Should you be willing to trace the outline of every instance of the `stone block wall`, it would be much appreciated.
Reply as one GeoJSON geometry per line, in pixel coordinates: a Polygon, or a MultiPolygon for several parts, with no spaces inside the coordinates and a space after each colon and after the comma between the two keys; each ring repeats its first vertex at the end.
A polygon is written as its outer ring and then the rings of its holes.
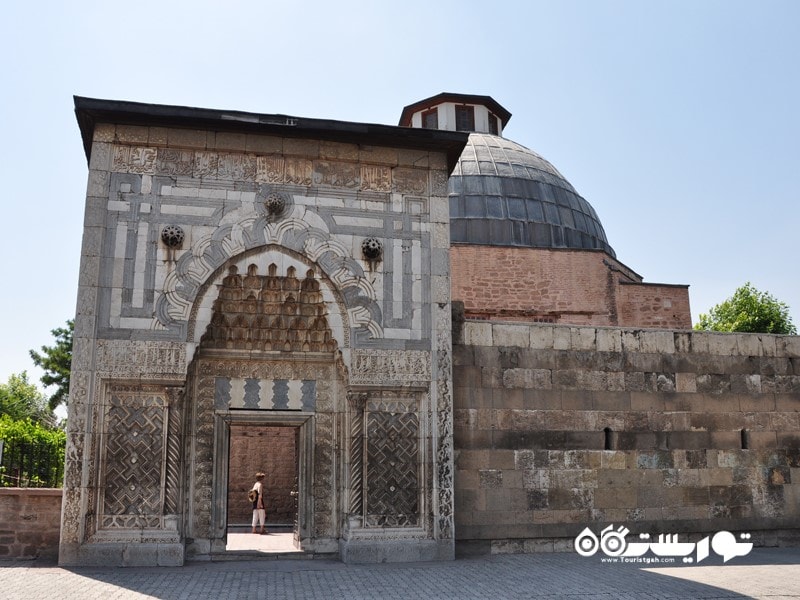
{"type": "Polygon", "coordinates": [[[55,559],[58,554],[62,493],[62,489],[38,488],[0,488],[0,559],[29,559],[38,558],[55,559]]]}
{"type": "Polygon", "coordinates": [[[462,552],[570,550],[573,538],[586,526],[626,525],[633,533],[684,533],[694,537],[723,529],[751,533],[757,544],[800,544],[800,337],[661,331],[476,322],[465,323],[454,352],[456,480],[456,537],[462,552]]]}
{"type": "Polygon", "coordinates": [[[230,446],[230,460],[228,490],[228,525],[251,524],[252,506],[247,497],[247,491],[251,489],[255,481],[255,473],[261,471],[267,474],[263,482],[267,512],[267,523],[291,524],[295,521],[296,507],[296,499],[290,494],[296,487],[296,459],[295,443],[296,429],[289,427],[231,426],[230,446]]]}
{"type": "Polygon", "coordinates": [[[453,245],[450,250],[452,270],[452,299],[463,303],[467,317],[488,319],[603,326],[616,325],[633,327],[684,328],[692,327],[687,285],[643,284],[640,276],[604,252],[587,250],[500,247],[492,246],[453,245]]]}

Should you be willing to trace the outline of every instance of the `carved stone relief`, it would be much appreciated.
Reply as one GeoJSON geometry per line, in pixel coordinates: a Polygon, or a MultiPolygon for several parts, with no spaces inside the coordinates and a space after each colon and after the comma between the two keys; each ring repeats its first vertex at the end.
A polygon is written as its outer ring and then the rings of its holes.
{"type": "Polygon", "coordinates": [[[308,270],[303,280],[298,280],[294,267],[289,267],[286,277],[277,275],[277,266],[270,263],[268,275],[259,275],[257,265],[251,264],[245,277],[239,275],[237,266],[230,266],[228,275],[223,279],[218,298],[214,303],[211,322],[201,340],[203,347],[216,348],[292,352],[331,352],[336,349],[336,342],[331,333],[326,316],[327,308],[312,270],[308,270]]]}
{"type": "Polygon", "coordinates": [[[423,169],[402,168],[398,167],[393,170],[393,179],[394,187],[397,192],[418,195],[427,195],[428,189],[428,171],[423,169]]]}
{"type": "Polygon", "coordinates": [[[256,181],[270,183],[283,183],[284,179],[284,158],[281,156],[258,156],[256,164],[256,181]]]}
{"type": "Polygon", "coordinates": [[[269,244],[290,249],[317,263],[340,292],[346,306],[351,327],[367,329],[373,338],[383,337],[382,316],[375,291],[360,264],[349,255],[349,250],[333,238],[327,230],[319,228],[326,226],[321,219],[313,220],[303,207],[295,205],[279,223],[269,223],[264,219],[247,218],[240,222],[220,227],[211,237],[195,241],[191,252],[185,252],[177,262],[175,270],[166,277],[163,289],[156,303],[156,321],[162,328],[188,321],[198,291],[213,272],[234,256],[269,244]]]}
{"type": "Polygon", "coordinates": [[[98,529],[164,529],[164,515],[176,513],[180,454],[178,450],[181,436],[179,400],[182,391],[155,385],[114,384],[106,385],[106,402],[102,417],[102,447],[98,483],[100,494],[98,529]]]}
{"type": "Polygon", "coordinates": [[[157,149],[148,147],[135,147],[115,145],[112,158],[112,168],[114,171],[131,173],[146,174],[151,174],[155,173],[157,154],[157,149]]]}
{"type": "Polygon", "coordinates": [[[443,539],[453,538],[454,515],[453,480],[453,410],[451,381],[452,373],[451,338],[449,330],[440,330],[437,335],[437,389],[436,416],[437,436],[436,461],[436,482],[438,490],[437,507],[438,538],[443,539]]]}
{"type": "Polygon", "coordinates": [[[367,527],[417,527],[420,523],[420,478],[418,461],[419,451],[419,418],[415,399],[384,398],[368,401],[366,415],[366,457],[367,471],[365,497],[365,523],[367,527]]]}
{"type": "Polygon", "coordinates": [[[354,385],[387,386],[406,385],[424,387],[428,386],[431,378],[430,361],[431,353],[422,351],[364,350],[357,349],[352,351],[352,361],[350,383],[354,385]]]}
{"type": "Polygon", "coordinates": [[[194,152],[190,151],[164,148],[160,148],[158,151],[157,165],[159,173],[175,176],[191,176],[193,168],[194,158],[194,152]]]}
{"type": "Polygon", "coordinates": [[[326,358],[318,356],[314,361],[291,361],[291,355],[271,360],[253,360],[236,356],[236,351],[201,347],[197,359],[192,368],[194,375],[192,398],[194,409],[190,427],[194,448],[189,514],[192,520],[190,537],[211,539],[215,536],[212,520],[214,497],[213,493],[214,453],[215,438],[223,434],[214,425],[215,411],[237,410],[235,406],[215,407],[215,396],[221,390],[233,389],[233,382],[241,391],[244,410],[292,410],[293,388],[297,391],[301,404],[304,394],[309,401],[301,410],[314,409],[313,441],[313,480],[308,483],[313,492],[309,519],[315,536],[333,538],[336,534],[333,512],[335,506],[336,488],[334,477],[335,447],[335,412],[345,408],[337,406],[336,393],[340,386],[333,352],[326,358]],[[260,403],[257,407],[247,404],[257,397],[260,403]]]}
{"type": "Polygon", "coordinates": [[[355,188],[359,186],[359,179],[356,169],[356,165],[352,163],[321,161],[315,161],[313,164],[313,171],[312,180],[315,185],[322,185],[349,188],[355,188]]]}
{"type": "Polygon", "coordinates": [[[350,470],[349,492],[350,496],[349,507],[349,515],[359,518],[363,516],[363,479],[364,425],[364,410],[368,394],[364,393],[349,393],[348,402],[350,425],[349,433],[350,437],[350,454],[349,458],[350,470]]]}
{"type": "Polygon", "coordinates": [[[387,192],[391,191],[391,168],[383,166],[361,165],[361,183],[362,189],[373,191],[387,192]]]}
{"type": "Polygon", "coordinates": [[[186,372],[186,360],[185,345],[181,343],[167,342],[117,340],[96,340],[96,369],[105,373],[111,378],[123,378],[129,376],[162,376],[167,375],[184,377],[186,372]]]}

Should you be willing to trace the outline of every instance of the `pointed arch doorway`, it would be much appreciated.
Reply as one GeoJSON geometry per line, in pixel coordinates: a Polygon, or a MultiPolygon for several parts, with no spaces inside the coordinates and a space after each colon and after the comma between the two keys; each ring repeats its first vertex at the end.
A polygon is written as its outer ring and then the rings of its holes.
{"type": "Polygon", "coordinates": [[[188,445],[187,552],[190,556],[228,554],[230,525],[243,525],[247,491],[253,484],[255,472],[276,465],[267,499],[282,511],[272,513],[273,517],[289,534],[290,550],[318,553],[338,552],[340,487],[337,483],[340,459],[337,423],[345,409],[345,374],[329,321],[328,304],[335,302],[333,288],[308,267],[299,279],[297,260],[284,262],[283,269],[259,256],[260,265],[252,258],[228,265],[211,308],[211,319],[192,361],[189,380],[188,445]],[[270,453],[266,457],[242,457],[248,441],[270,453]],[[288,489],[286,478],[294,479],[292,489],[288,489]]]}

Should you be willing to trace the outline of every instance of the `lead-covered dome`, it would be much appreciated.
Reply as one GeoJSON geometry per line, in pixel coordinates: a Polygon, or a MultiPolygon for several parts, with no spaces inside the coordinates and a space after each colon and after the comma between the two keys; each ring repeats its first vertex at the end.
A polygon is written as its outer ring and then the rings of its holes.
{"type": "Polygon", "coordinates": [[[471,133],[467,144],[449,180],[451,243],[544,248],[600,249],[615,257],[598,217],[591,205],[579,195],[568,181],[548,161],[522,145],[498,136],[485,133],[471,133]]]}

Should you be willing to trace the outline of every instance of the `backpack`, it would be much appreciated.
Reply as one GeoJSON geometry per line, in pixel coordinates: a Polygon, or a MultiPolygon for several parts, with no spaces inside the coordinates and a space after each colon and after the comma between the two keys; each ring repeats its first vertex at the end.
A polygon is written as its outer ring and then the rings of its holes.
{"type": "Polygon", "coordinates": [[[251,503],[256,501],[258,494],[256,490],[252,489],[248,492],[248,499],[251,503]]]}

